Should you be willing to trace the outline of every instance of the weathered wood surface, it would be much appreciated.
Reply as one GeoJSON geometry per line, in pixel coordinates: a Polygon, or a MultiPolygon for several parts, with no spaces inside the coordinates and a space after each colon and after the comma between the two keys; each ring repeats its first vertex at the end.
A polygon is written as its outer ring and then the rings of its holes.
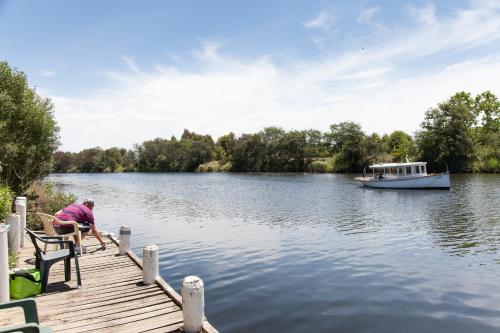
{"type": "MultiPolygon", "coordinates": [[[[80,269],[82,276],[82,287],[78,289],[76,285],[76,276],[74,264],[72,259],[72,280],[64,283],[63,263],[54,264],[50,272],[47,293],[35,297],[37,304],[41,325],[48,326],[55,332],[181,332],[183,324],[181,296],[161,278],[157,278],[156,285],[142,285],[142,261],[131,252],[124,256],[118,256],[118,248],[116,239],[110,238],[107,243],[107,249],[79,257],[80,269]]],[[[4,326],[24,322],[21,311],[0,311],[0,326],[4,326]]],[[[32,268],[34,262],[33,247],[25,247],[21,252],[17,267],[32,268]]],[[[98,243],[93,237],[84,241],[90,251],[98,247],[98,243]]],[[[206,321],[203,332],[212,333],[218,332],[206,321]]]]}

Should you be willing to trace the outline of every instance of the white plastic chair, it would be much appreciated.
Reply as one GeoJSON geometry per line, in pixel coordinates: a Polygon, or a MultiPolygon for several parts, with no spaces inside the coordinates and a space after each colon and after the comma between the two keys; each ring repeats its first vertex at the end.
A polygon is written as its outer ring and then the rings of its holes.
{"type": "MultiPolygon", "coordinates": [[[[81,232],[80,232],[78,223],[74,221],[63,221],[54,216],[48,214],[42,213],[37,213],[43,223],[44,231],[47,236],[63,236],[64,240],[69,240],[69,237],[72,235],[76,236],[80,245],[80,253],[83,253],[81,232]],[[73,232],[67,234],[61,235],[57,233],[53,226],[52,221],[56,220],[59,225],[73,225],[73,232]]],[[[44,247],[44,252],[48,251],[47,250],[47,243],[44,247]]]]}

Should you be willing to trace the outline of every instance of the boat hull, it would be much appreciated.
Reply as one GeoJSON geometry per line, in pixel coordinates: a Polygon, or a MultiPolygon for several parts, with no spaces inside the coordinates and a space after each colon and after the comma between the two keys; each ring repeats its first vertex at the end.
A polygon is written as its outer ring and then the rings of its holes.
{"type": "Polygon", "coordinates": [[[355,178],[358,182],[364,186],[376,188],[408,189],[450,189],[450,180],[449,173],[445,172],[447,173],[433,174],[417,177],[404,178],[388,179],[383,179],[381,180],[370,177],[361,177],[355,178]]]}

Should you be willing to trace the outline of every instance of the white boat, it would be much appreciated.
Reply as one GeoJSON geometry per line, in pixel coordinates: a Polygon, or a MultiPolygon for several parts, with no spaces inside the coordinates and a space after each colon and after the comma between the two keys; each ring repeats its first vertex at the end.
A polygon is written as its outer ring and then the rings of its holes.
{"type": "Polygon", "coordinates": [[[426,166],[427,162],[407,162],[405,163],[393,163],[375,164],[368,167],[372,169],[372,176],[362,175],[364,176],[355,178],[359,183],[365,186],[377,188],[410,189],[422,189],[426,188],[430,189],[434,188],[439,189],[450,189],[450,179],[449,172],[433,174],[427,174],[426,166]]]}

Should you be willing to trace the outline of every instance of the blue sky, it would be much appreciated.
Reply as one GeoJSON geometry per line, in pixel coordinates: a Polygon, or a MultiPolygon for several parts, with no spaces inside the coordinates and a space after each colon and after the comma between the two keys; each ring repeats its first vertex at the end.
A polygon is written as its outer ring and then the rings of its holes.
{"type": "Polygon", "coordinates": [[[271,125],[292,129],[316,128],[325,131],[330,124],[350,120],[360,123],[367,132],[385,133],[400,129],[413,133],[423,119],[426,110],[460,89],[477,93],[488,89],[500,95],[500,1],[189,1],[0,1],[0,59],[24,71],[39,93],[52,99],[61,131],[62,149],[75,151],[87,147],[130,146],[148,139],[178,135],[186,128],[217,137],[232,130],[237,134],[256,131],[271,125]]]}

